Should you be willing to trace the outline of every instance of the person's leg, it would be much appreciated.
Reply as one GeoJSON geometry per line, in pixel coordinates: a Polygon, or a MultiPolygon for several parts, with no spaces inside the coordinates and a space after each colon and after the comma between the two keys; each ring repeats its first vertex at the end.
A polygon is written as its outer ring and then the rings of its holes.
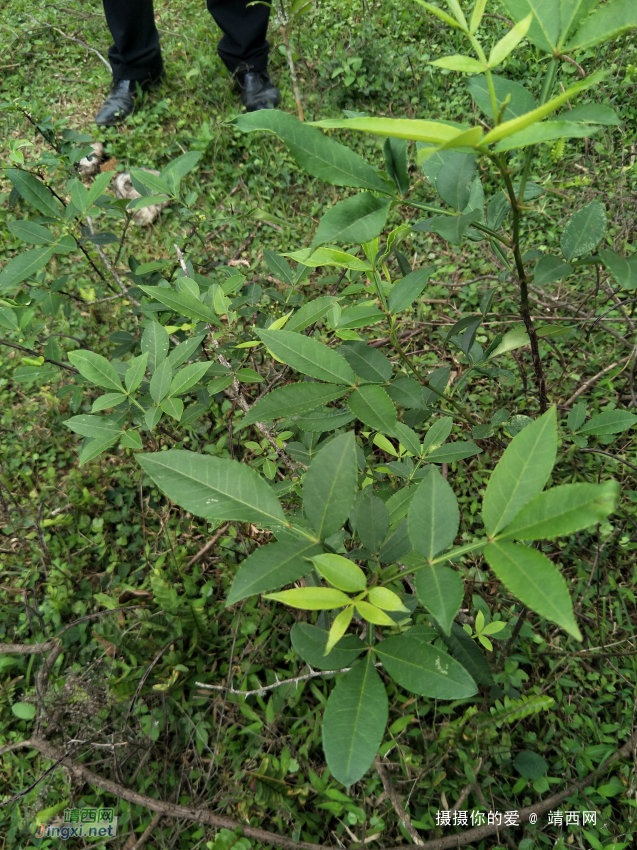
{"type": "Polygon", "coordinates": [[[270,7],[264,3],[248,6],[249,0],[207,0],[208,9],[224,34],[218,45],[218,53],[231,74],[235,77],[240,89],[243,103],[248,111],[273,108],[277,106],[280,100],[279,92],[270,79],[267,71],[269,47],[266,37],[270,11],[270,7]]]}
{"type": "Polygon", "coordinates": [[[103,0],[105,14],[114,44],[109,49],[108,54],[113,74],[112,88],[110,93],[95,119],[98,125],[111,126],[118,124],[133,111],[138,82],[144,89],[157,81],[163,75],[163,64],[153,10],[153,0],[103,0]]]}
{"type": "Polygon", "coordinates": [[[218,53],[231,74],[254,71],[267,71],[269,46],[266,37],[270,10],[269,6],[261,2],[248,7],[249,0],[207,0],[208,9],[224,34],[218,45],[218,53]]]}
{"type": "Polygon", "coordinates": [[[109,29],[114,43],[109,49],[108,54],[114,79],[142,80],[159,78],[164,70],[159,43],[159,36],[155,24],[153,6],[153,0],[103,0],[104,11],[109,29]]]}

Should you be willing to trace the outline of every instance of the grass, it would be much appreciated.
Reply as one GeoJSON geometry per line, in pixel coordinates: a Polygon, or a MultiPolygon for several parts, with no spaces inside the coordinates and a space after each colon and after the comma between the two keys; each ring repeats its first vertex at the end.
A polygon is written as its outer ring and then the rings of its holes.
{"type": "MultiPolygon", "coordinates": [[[[64,628],[63,652],[52,671],[48,707],[70,739],[92,742],[79,754],[92,769],[159,799],[174,799],[306,841],[352,846],[368,837],[371,849],[409,841],[375,771],[347,790],[331,778],[323,760],[319,719],[330,685],[318,678],[241,700],[198,691],[196,681],[253,689],[305,672],[305,665],[289,644],[290,615],[255,598],[228,610],[223,603],[239,559],[261,540],[255,527],[231,526],[222,532],[215,555],[188,564],[216,528],[191,517],[143,484],[131,452],[106,455],[78,469],[76,440],[62,424],[72,413],[90,411],[90,396],[58,394],[65,375],[40,388],[12,378],[19,350],[0,348],[0,551],[0,640],[27,643],[43,641],[64,628]],[[115,615],[123,593],[142,607],[115,615]],[[128,718],[131,699],[154,661],[145,688],[128,718]],[[93,744],[113,744],[118,761],[93,744]]],[[[564,787],[565,777],[583,777],[632,734],[635,708],[635,573],[637,478],[632,466],[564,444],[553,483],[615,476],[622,482],[623,504],[611,521],[566,543],[560,553],[590,655],[575,654],[556,630],[531,618],[513,655],[494,654],[496,687],[481,699],[446,705],[390,690],[390,735],[382,746],[394,786],[423,837],[435,836],[437,810],[455,802],[475,779],[485,800],[501,811],[524,807],[564,787]],[[554,705],[521,719],[504,702],[522,696],[550,695],[554,705]],[[546,771],[525,779],[515,759],[529,749],[545,759],[546,771]]],[[[3,62],[2,99],[25,98],[39,118],[50,115],[101,140],[120,171],[132,165],[159,167],[185,150],[204,151],[199,170],[188,178],[207,229],[189,246],[196,269],[204,274],[231,260],[275,299],[277,285],[263,262],[263,248],[281,251],[306,246],[324,209],[347,194],[304,175],[271,136],[241,135],[230,123],[240,105],[214,48],[218,32],[199,1],[158,3],[158,22],[169,79],[121,129],[96,131],[91,122],[108,85],[108,72],[97,56],[71,39],[76,37],[105,56],[109,41],[99,2],[61,3],[41,7],[13,0],[0,23],[3,62]],[[274,223],[248,216],[255,208],[277,218],[274,223]]],[[[397,116],[469,119],[474,111],[461,77],[432,69],[426,62],[459,48],[447,29],[408,4],[377,2],[323,2],[292,35],[306,119],[341,116],[343,109],[397,116]]],[[[538,204],[529,246],[555,249],[565,218],[588,199],[602,198],[609,209],[609,239],[617,250],[629,250],[634,241],[637,52],[628,36],[585,58],[587,71],[605,62],[613,72],[602,96],[615,106],[625,124],[584,142],[543,148],[534,178],[549,190],[538,204]]],[[[437,268],[417,317],[422,362],[428,366],[450,361],[438,331],[476,310],[487,286],[495,285],[498,295],[482,342],[518,321],[515,293],[496,280],[500,270],[486,250],[454,249],[430,234],[413,234],[408,244],[410,261],[437,268]]],[[[544,847],[629,847],[634,839],[636,778],[633,766],[626,760],[561,809],[591,808],[599,814],[594,828],[558,827],[545,818],[525,832],[519,850],[544,847]]],[[[147,809],[73,782],[57,769],[0,814],[4,848],[54,847],[54,840],[32,836],[37,813],[56,806],[118,805],[120,837],[112,846],[129,849],[152,819],[147,809]]],[[[578,327],[545,349],[550,396],[563,404],[587,380],[629,353],[634,342],[633,302],[608,312],[587,340],[578,327]]],[[[81,270],[77,292],[49,344],[62,355],[79,341],[112,356],[112,333],[137,331],[138,321],[121,301],[96,303],[109,294],[81,270]]],[[[32,724],[11,710],[15,703],[33,704],[41,655],[0,655],[0,747],[33,734],[32,724]]],[[[512,377],[473,384],[468,397],[489,415],[501,408],[520,414],[536,412],[529,361],[518,355],[506,364],[512,377]]],[[[612,306],[591,275],[533,295],[537,315],[563,322],[575,307],[600,316],[612,306]]],[[[152,227],[132,230],[126,250],[142,262],[175,256],[174,242],[183,245],[192,223],[169,207],[152,227]]],[[[145,846],[229,849],[237,836],[163,818],[145,846]]],[[[178,438],[186,447],[229,457],[227,418],[232,406],[223,397],[211,400],[210,415],[178,438]]],[[[517,615],[477,560],[466,559],[466,613],[483,609],[508,619],[517,615]]],[[[630,362],[597,379],[582,399],[596,412],[632,404],[630,362]]],[[[51,762],[21,749],[3,756],[0,791],[9,798],[40,778],[51,762]]],[[[490,466],[488,449],[477,460],[448,469],[465,516],[475,515],[490,466]]],[[[272,26],[272,73],[283,91],[282,109],[296,113],[282,40],[272,26]]],[[[537,89],[538,57],[530,46],[507,65],[506,74],[537,89]]],[[[5,223],[24,212],[9,204],[9,183],[0,183],[0,225],[5,236],[3,261],[18,248],[5,223]]],[[[41,141],[10,111],[0,112],[1,138],[41,141]]],[[[633,464],[634,438],[624,435],[611,446],[593,445],[633,464]]],[[[349,141],[372,162],[382,165],[381,141],[358,137],[349,141]]],[[[414,218],[402,207],[392,213],[392,226],[414,218]]],[[[235,450],[250,456],[247,433],[236,440],[235,450]]],[[[315,292],[334,284],[330,278],[310,278],[315,292]]],[[[420,172],[411,170],[426,200],[432,200],[420,172]]],[[[480,801],[472,792],[463,805],[469,810],[480,801]]],[[[489,839],[475,844],[476,850],[494,846],[489,839]]],[[[564,79],[577,73],[566,65],[564,79]]]]}

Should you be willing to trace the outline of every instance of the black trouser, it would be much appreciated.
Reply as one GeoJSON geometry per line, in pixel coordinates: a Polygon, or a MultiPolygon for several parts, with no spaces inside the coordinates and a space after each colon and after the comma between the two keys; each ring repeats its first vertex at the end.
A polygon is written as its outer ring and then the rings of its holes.
{"type": "MultiPolygon", "coordinates": [[[[156,79],[162,74],[163,66],[158,33],[155,24],[152,0],[103,0],[105,15],[114,42],[108,52],[114,78],[135,80],[156,79]]],[[[208,9],[224,34],[218,45],[218,53],[230,72],[234,73],[248,70],[263,71],[267,68],[269,46],[266,37],[270,7],[262,3],[248,7],[249,0],[207,0],[208,9]]]]}

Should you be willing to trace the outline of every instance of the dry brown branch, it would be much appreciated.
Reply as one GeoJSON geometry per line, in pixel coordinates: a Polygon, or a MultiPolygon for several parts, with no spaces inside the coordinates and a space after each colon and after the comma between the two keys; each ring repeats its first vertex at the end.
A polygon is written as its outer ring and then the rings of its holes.
{"type": "Polygon", "coordinates": [[[569,407],[576,401],[578,397],[586,391],[605,375],[618,366],[626,364],[634,354],[631,354],[621,360],[611,364],[589,379],[582,384],[568,400],[563,403],[563,407],[569,407]]]}
{"type": "Polygon", "coordinates": [[[13,653],[30,655],[39,654],[51,650],[57,644],[53,639],[44,643],[38,644],[0,644],[0,655],[13,653]]]}
{"type": "Polygon", "coordinates": [[[390,776],[379,755],[374,759],[374,765],[382,782],[385,793],[390,801],[395,812],[398,817],[400,822],[411,838],[416,845],[423,845],[424,842],[411,822],[409,815],[404,808],[400,799],[392,784],[390,776]]]}
{"type": "Polygon", "coordinates": [[[210,540],[191,558],[187,564],[187,568],[189,568],[207,554],[214,546],[225,532],[229,526],[229,523],[226,523],[218,529],[210,540]]]}

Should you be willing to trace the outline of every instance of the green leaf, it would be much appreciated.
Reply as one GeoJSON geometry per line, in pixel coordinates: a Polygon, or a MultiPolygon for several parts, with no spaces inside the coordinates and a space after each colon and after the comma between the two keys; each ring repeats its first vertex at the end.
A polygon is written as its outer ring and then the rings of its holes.
{"type": "Polygon", "coordinates": [[[392,435],[396,422],[396,407],[384,389],[376,385],[364,385],[355,390],[349,398],[348,403],[349,408],[359,420],[369,427],[386,434],[392,435]]]}
{"type": "Polygon", "coordinates": [[[594,102],[580,105],[561,113],[557,119],[572,122],[577,122],[597,124],[607,126],[619,126],[623,123],[615,111],[607,105],[594,102]]]}
{"type": "Polygon", "coordinates": [[[482,515],[489,536],[493,536],[507,525],[532,498],[542,491],[550,475],[555,462],[557,449],[557,423],[555,406],[529,425],[513,438],[491,475],[484,495],[482,515]]]}
{"type": "Polygon", "coordinates": [[[582,91],[597,85],[607,76],[608,71],[598,71],[571,86],[559,95],[544,104],[521,116],[502,123],[487,133],[481,141],[482,146],[494,143],[521,131],[546,117],[582,91]]]}
{"type": "Polygon", "coordinates": [[[458,532],[460,516],[457,501],[452,489],[435,467],[420,484],[411,502],[408,515],[409,537],[415,549],[427,559],[432,559],[440,552],[452,544],[458,532]]]}
{"type": "Polygon", "coordinates": [[[573,267],[568,263],[563,262],[560,258],[552,255],[544,255],[538,259],[534,269],[534,284],[537,286],[544,286],[557,280],[560,280],[569,275],[573,271],[573,267]]]}
{"type": "Polygon", "coordinates": [[[391,313],[396,314],[408,308],[422,293],[434,270],[434,266],[429,266],[412,272],[396,282],[390,291],[388,299],[388,306],[391,313]]]}
{"type": "Polygon", "coordinates": [[[337,669],[351,666],[367,646],[355,635],[345,635],[332,649],[326,658],[326,651],[329,633],[324,630],[310,624],[297,622],[292,628],[290,635],[292,644],[294,648],[304,661],[316,669],[323,670],[337,669]]]}
{"type": "Polygon", "coordinates": [[[346,391],[321,384],[312,382],[301,382],[284,386],[273,390],[257,402],[240,422],[239,429],[257,422],[294,416],[315,409],[318,405],[323,405],[342,397],[346,391]]]}
{"type": "Polygon", "coordinates": [[[595,45],[607,42],[624,32],[637,27],[637,7],[632,0],[612,0],[600,7],[590,14],[579,29],[564,48],[568,52],[588,49],[595,45]]]}
{"type": "Polygon", "coordinates": [[[10,232],[18,238],[30,244],[41,245],[49,245],[55,242],[56,238],[52,232],[47,228],[27,220],[17,220],[8,222],[7,227],[10,232]]]}
{"type": "Polygon", "coordinates": [[[165,180],[169,172],[174,172],[180,178],[182,178],[195,168],[203,154],[201,151],[190,151],[174,159],[165,166],[159,174],[165,180]]]}
{"type": "Polygon", "coordinates": [[[560,15],[557,0],[503,0],[506,10],[516,23],[525,18],[529,13],[533,13],[533,19],[526,37],[535,45],[545,52],[553,54],[557,46],[560,30],[560,15]]]}
{"type": "Polygon", "coordinates": [[[482,218],[482,214],[481,210],[476,209],[464,214],[447,216],[449,215],[434,216],[428,219],[419,221],[414,224],[412,229],[421,232],[434,232],[450,243],[456,245],[460,245],[465,234],[470,225],[482,218]]]}
{"type": "Polygon", "coordinates": [[[97,175],[86,193],[86,209],[92,206],[100,197],[111,181],[113,176],[112,173],[107,171],[97,175]]]}
{"type": "Polygon", "coordinates": [[[421,454],[421,445],[417,435],[413,430],[403,423],[397,423],[395,427],[395,433],[403,447],[417,457],[421,454]]]}
{"type": "Polygon", "coordinates": [[[159,403],[162,410],[168,415],[179,422],[183,414],[184,408],[183,400],[177,398],[165,397],[159,403]]]}
{"type": "Polygon", "coordinates": [[[361,244],[370,241],[380,234],[385,226],[389,210],[390,198],[378,198],[368,192],[364,192],[340,202],[329,208],[321,219],[312,243],[312,247],[329,243],[361,244]]]}
{"type": "Polygon", "coordinates": [[[110,362],[100,355],[90,351],[82,350],[69,352],[68,357],[69,361],[77,368],[81,375],[94,384],[101,387],[118,392],[123,392],[123,388],[118,373],[110,362]]]}
{"type": "Polygon", "coordinates": [[[150,353],[146,351],[139,356],[132,359],[127,363],[128,367],[124,377],[125,381],[126,389],[131,393],[138,389],[144,378],[145,373],[150,353]]]}
{"type": "Polygon", "coordinates": [[[320,127],[324,129],[338,129],[355,130],[367,133],[435,144],[445,144],[462,135],[465,131],[441,121],[432,121],[408,119],[374,118],[364,117],[349,119],[329,119],[313,122],[313,126],[320,127]]]}
{"type": "Polygon", "coordinates": [[[528,146],[540,144],[559,139],[588,137],[598,132],[599,126],[579,124],[566,121],[545,121],[526,128],[519,132],[513,134],[502,140],[495,146],[494,151],[499,152],[523,148],[528,146]]]}
{"type": "Polygon", "coordinates": [[[529,338],[524,326],[520,326],[508,332],[504,336],[501,342],[494,351],[492,351],[488,358],[490,360],[496,357],[530,344],[529,338]]]}
{"type": "Polygon", "coordinates": [[[611,480],[598,484],[581,483],[561,485],[539,494],[526,504],[497,539],[515,539],[529,541],[554,538],[569,535],[601,522],[614,511],[619,497],[619,485],[616,481],[611,480]]]}
{"type": "Polygon", "coordinates": [[[356,381],[356,376],[345,359],[327,346],[310,337],[306,337],[290,331],[282,330],[273,331],[259,330],[258,335],[276,358],[287,365],[308,376],[331,383],[353,385],[356,381]]]}
{"type": "Polygon", "coordinates": [[[461,575],[453,569],[440,565],[432,565],[418,571],[415,576],[416,593],[420,602],[436,620],[445,635],[449,635],[455,617],[461,605],[464,594],[464,585],[461,575]]]}
{"type": "Polygon", "coordinates": [[[174,370],[191,358],[197,350],[205,337],[205,333],[186,340],[175,347],[171,352],[168,358],[174,370]]]}
{"type": "MultiPolygon", "coordinates": [[[[379,562],[386,564],[395,562],[411,551],[412,545],[408,533],[408,524],[406,518],[395,526],[390,532],[384,541],[378,555],[379,562]]],[[[415,487],[411,492],[415,492],[415,487]]]]}
{"type": "MultiPolygon", "coordinates": [[[[529,608],[548,620],[557,624],[578,640],[581,640],[581,634],[574,618],[572,604],[566,583],[558,569],[547,557],[536,549],[513,543],[500,541],[487,544],[484,550],[484,557],[497,576],[514,596],[529,608]]],[[[531,424],[525,431],[533,427],[531,424]]]]}
{"type": "Polygon", "coordinates": [[[11,708],[14,715],[20,719],[23,720],[29,721],[34,719],[36,714],[36,706],[30,703],[18,702],[13,704],[11,708]]]}
{"type": "Polygon", "coordinates": [[[230,606],[252,595],[273,590],[298,580],[308,573],[308,559],[322,551],[320,546],[307,540],[292,540],[267,544],[258,548],[242,562],[232,584],[225,605],[230,606]]]}
{"type": "Polygon", "coordinates": [[[450,434],[453,426],[453,419],[449,416],[443,416],[434,422],[428,430],[423,441],[422,448],[422,454],[425,455],[432,452],[438,448],[446,441],[450,434]]]}
{"type": "Polygon", "coordinates": [[[141,168],[131,168],[129,173],[134,187],[141,194],[144,188],[152,193],[172,196],[174,193],[164,180],[159,176],[141,168]],[[137,185],[135,184],[141,184],[141,187],[137,185]]]}
{"type": "Polygon", "coordinates": [[[422,393],[425,404],[430,404],[434,402],[439,402],[440,398],[439,393],[443,394],[449,380],[450,374],[450,367],[447,366],[436,369],[427,376],[429,387],[423,387],[422,393]],[[433,388],[439,391],[436,394],[433,388]]]}
{"type": "Polygon", "coordinates": [[[310,300],[291,316],[286,325],[286,330],[290,332],[299,332],[304,330],[311,325],[319,321],[325,316],[336,300],[331,296],[321,296],[310,300]]]}
{"type": "Polygon", "coordinates": [[[202,517],[243,522],[251,522],[269,527],[286,523],[282,509],[271,488],[254,469],[237,461],[207,456],[194,452],[171,449],[167,451],[136,456],[144,471],[167,496],[187,511],[202,517]]]}
{"type": "Polygon", "coordinates": [[[286,145],[292,157],[301,168],[313,176],[319,178],[332,185],[362,188],[387,194],[390,187],[377,173],[373,167],[349,148],[326,136],[313,126],[302,122],[290,114],[276,110],[261,110],[238,116],[234,121],[241,131],[247,132],[262,130],[273,133],[286,145]]]}
{"type": "Polygon", "coordinates": [[[383,150],[386,172],[394,182],[399,192],[404,196],[409,192],[410,182],[408,167],[408,147],[405,140],[388,137],[383,146],[383,150]]]}
{"type": "Polygon", "coordinates": [[[435,647],[413,638],[408,633],[388,638],[375,646],[375,651],[387,672],[400,686],[413,693],[435,699],[455,700],[469,697],[478,692],[475,683],[467,671],[453,658],[435,647]]]}
{"type": "Polygon", "coordinates": [[[326,539],[339,530],[350,515],[356,494],[357,482],[356,446],[353,431],[335,437],[315,455],[303,482],[303,504],[305,513],[320,539],[326,539]]]}
{"type": "Polygon", "coordinates": [[[371,488],[366,488],[363,497],[358,500],[356,507],[356,531],[363,546],[371,553],[376,553],[380,548],[386,536],[389,526],[388,512],[384,502],[379,498],[371,493],[371,488]]]}
{"type": "Polygon", "coordinates": [[[493,680],[490,668],[484,655],[477,646],[474,640],[470,638],[458,624],[452,623],[450,635],[441,634],[441,638],[447,646],[451,654],[469,673],[476,683],[489,686],[493,684],[493,680]]]}
{"type": "Polygon", "coordinates": [[[351,598],[338,589],[321,587],[303,587],[277,592],[263,594],[264,598],[280,602],[290,607],[306,610],[330,610],[340,608],[351,603],[351,598]]]}
{"type": "Polygon", "coordinates": [[[600,242],[606,229],[607,219],[606,211],[599,201],[592,201],[572,215],[568,220],[564,228],[561,239],[562,252],[568,261],[591,253],[600,242]]]}
{"type": "Polygon", "coordinates": [[[502,63],[504,60],[526,36],[534,16],[530,14],[516,23],[491,49],[488,61],[489,68],[493,68],[502,63]]]}
{"type": "Polygon", "coordinates": [[[361,778],[372,764],[382,740],[388,717],[388,698],[384,687],[370,654],[364,659],[358,662],[339,680],[329,696],[324,714],[322,729],[323,746],[327,763],[331,773],[338,781],[348,787],[361,778]]]}
{"type": "Polygon", "coordinates": [[[143,443],[141,437],[137,431],[133,430],[128,430],[123,433],[121,437],[121,443],[126,447],[136,451],[141,451],[143,447],[143,443]]]}
{"type": "Polygon", "coordinates": [[[481,62],[473,58],[458,54],[447,56],[434,61],[430,61],[429,64],[441,68],[463,73],[474,74],[478,74],[483,73],[485,69],[485,65],[481,62]]]}
{"type": "Polygon", "coordinates": [[[16,313],[12,308],[5,306],[0,306],[0,325],[12,331],[19,331],[20,327],[16,313]]]}
{"type": "Polygon", "coordinates": [[[154,430],[154,429],[162,417],[163,411],[157,406],[150,406],[146,411],[144,418],[145,423],[147,427],[150,431],[154,430]]]}
{"type": "Polygon", "coordinates": [[[458,441],[443,446],[439,448],[427,455],[427,461],[435,463],[451,463],[463,460],[482,453],[482,450],[472,442],[468,441],[458,441]]]}
{"type": "Polygon", "coordinates": [[[172,369],[169,361],[166,359],[156,369],[150,382],[150,393],[153,400],[158,405],[164,397],[168,394],[172,378],[172,369]]]}
{"type": "Polygon", "coordinates": [[[5,265],[0,274],[0,292],[5,292],[13,290],[23,281],[42,268],[49,261],[53,254],[53,248],[42,247],[26,251],[19,254],[13,258],[5,265]]]}
{"type": "Polygon", "coordinates": [[[83,465],[101,454],[107,449],[114,445],[119,440],[121,431],[114,436],[103,436],[87,440],[83,445],[78,456],[79,466],[83,465]]]}
{"type": "Polygon", "coordinates": [[[438,7],[423,0],[416,0],[417,3],[448,24],[453,27],[462,29],[462,28],[458,21],[438,7]]]}
{"type": "Polygon", "coordinates": [[[533,780],[538,779],[547,773],[549,767],[547,763],[541,756],[534,752],[527,750],[522,750],[513,761],[513,765],[520,775],[527,779],[533,780]]]}
{"type": "Polygon", "coordinates": [[[620,433],[633,427],[637,422],[637,416],[627,411],[619,410],[612,410],[596,415],[585,424],[578,429],[578,434],[583,435],[606,435],[620,433]]]}
{"type": "MultiPolygon", "coordinates": [[[[193,388],[204,376],[210,367],[210,363],[206,361],[202,362],[195,362],[184,367],[178,372],[174,376],[171,381],[168,394],[171,398],[182,394],[193,388]]],[[[166,362],[170,364],[170,357],[166,362]]]]}
{"type": "Polygon", "coordinates": [[[377,349],[360,342],[343,344],[337,352],[345,358],[355,373],[364,380],[374,383],[384,383],[392,378],[393,366],[390,360],[377,349]]]}
{"type": "MultiPolygon", "coordinates": [[[[502,104],[506,99],[510,98],[505,109],[504,115],[509,119],[519,117],[533,110],[536,106],[535,100],[530,92],[521,84],[499,76],[492,74],[498,105],[502,104]]],[[[493,120],[493,109],[486,76],[482,75],[470,78],[467,82],[467,88],[477,105],[487,117],[493,120]]]]}
{"type": "Polygon", "coordinates": [[[376,586],[370,589],[368,595],[368,599],[370,603],[384,611],[399,612],[404,612],[409,613],[409,609],[404,605],[401,599],[397,594],[385,587],[376,586]]]}
{"type": "Polygon", "coordinates": [[[122,432],[120,426],[111,420],[101,417],[90,415],[79,415],[66,420],[63,424],[75,433],[91,438],[106,437],[110,438],[122,432]]]}
{"type": "Polygon", "coordinates": [[[21,170],[8,168],[6,172],[7,176],[20,196],[34,207],[44,216],[62,219],[64,214],[64,210],[61,204],[38,178],[31,174],[21,170]]]}
{"type": "Polygon", "coordinates": [[[346,406],[342,409],[322,407],[299,416],[295,418],[295,423],[301,430],[306,431],[320,433],[343,427],[353,421],[355,417],[346,406]]]}
{"type": "Polygon", "coordinates": [[[384,315],[378,308],[374,302],[369,301],[366,303],[360,304],[344,309],[338,319],[337,326],[337,330],[367,327],[384,319],[384,315]]]}
{"type": "Polygon", "coordinates": [[[222,325],[211,309],[205,304],[201,302],[192,294],[163,287],[138,286],[147,295],[165,305],[175,313],[197,321],[201,321],[218,326],[222,325]]]}
{"type": "Polygon", "coordinates": [[[586,419],[586,406],[580,402],[573,406],[572,410],[569,412],[567,420],[567,428],[572,432],[576,432],[586,419]]]}
{"type": "Polygon", "coordinates": [[[141,349],[142,353],[148,353],[148,368],[152,375],[155,370],[166,357],[168,352],[169,344],[169,336],[164,327],[157,322],[152,322],[144,328],[141,340],[141,349]]]}
{"type": "Polygon", "coordinates": [[[637,288],[637,254],[630,257],[623,257],[608,249],[604,248],[599,250],[599,255],[604,265],[611,274],[618,285],[624,289],[633,290],[637,288]]]}
{"type": "Polygon", "coordinates": [[[476,175],[477,159],[474,154],[455,151],[449,155],[438,173],[436,184],[436,189],[444,201],[459,212],[463,211],[469,202],[471,185],[476,175]]]}
{"type": "Polygon", "coordinates": [[[333,265],[339,267],[356,271],[371,271],[371,266],[368,261],[362,260],[351,254],[338,249],[326,247],[320,247],[316,248],[308,248],[284,254],[296,262],[312,268],[315,268],[327,265],[333,265]]]}
{"type": "Polygon", "coordinates": [[[353,593],[365,590],[367,586],[367,580],[362,570],[353,561],[336,554],[327,553],[316,555],[310,559],[321,576],[332,585],[340,590],[353,593]]]}
{"type": "Polygon", "coordinates": [[[127,396],[122,393],[108,393],[101,396],[94,401],[92,405],[91,412],[94,413],[107,409],[115,407],[127,400],[127,396]]]}

